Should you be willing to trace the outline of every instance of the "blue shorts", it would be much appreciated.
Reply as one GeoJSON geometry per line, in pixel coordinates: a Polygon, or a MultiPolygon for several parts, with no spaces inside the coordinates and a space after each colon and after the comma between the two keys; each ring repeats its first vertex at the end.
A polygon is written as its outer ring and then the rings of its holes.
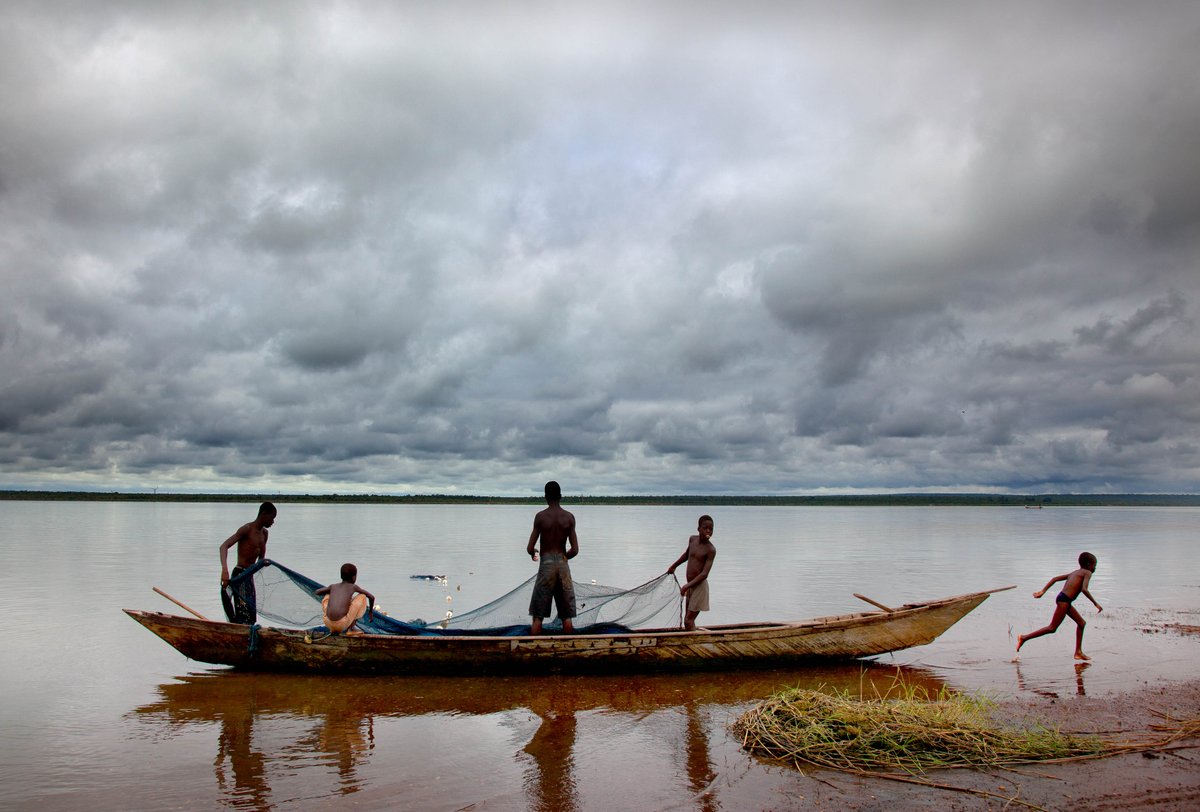
{"type": "Polygon", "coordinates": [[[1067,596],[1065,592],[1060,592],[1056,598],[1056,602],[1064,602],[1068,604],[1072,604],[1075,599],[1067,596]]]}

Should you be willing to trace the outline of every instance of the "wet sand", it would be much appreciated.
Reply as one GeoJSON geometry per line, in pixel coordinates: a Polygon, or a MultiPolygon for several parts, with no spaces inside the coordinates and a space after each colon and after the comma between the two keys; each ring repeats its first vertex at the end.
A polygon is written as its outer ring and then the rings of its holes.
{"type": "MultiPolygon", "coordinates": [[[[861,778],[831,771],[805,771],[769,766],[735,793],[721,793],[722,806],[751,809],[966,810],[1007,808],[1018,809],[1030,806],[1050,810],[1108,810],[1125,809],[1190,810],[1200,808],[1200,738],[1180,742],[1184,749],[1130,754],[1056,765],[1031,765],[985,771],[945,770],[927,773],[920,779],[989,795],[910,785],[885,779],[861,778]]],[[[1148,685],[1136,690],[1097,697],[1042,697],[1002,701],[994,712],[998,720],[1039,722],[1065,731],[1096,734],[1110,740],[1134,738],[1163,722],[1156,712],[1180,719],[1200,718],[1200,684],[1200,680],[1171,685],[1148,685]]]]}

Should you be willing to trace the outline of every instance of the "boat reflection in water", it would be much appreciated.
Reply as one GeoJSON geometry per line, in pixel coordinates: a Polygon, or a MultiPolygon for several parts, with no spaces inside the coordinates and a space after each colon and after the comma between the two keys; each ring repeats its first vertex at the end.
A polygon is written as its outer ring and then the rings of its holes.
{"type": "Polygon", "coordinates": [[[216,726],[215,801],[230,807],[261,809],[355,794],[359,808],[457,808],[486,803],[491,808],[570,810],[596,805],[595,792],[612,804],[718,808],[721,771],[730,769],[728,752],[740,752],[725,730],[744,708],[787,687],[827,688],[872,695],[912,685],[936,693],[946,684],[928,671],[863,662],[803,669],[631,676],[445,677],[347,677],[259,674],[219,671],[191,674],[157,687],[160,699],[130,712],[142,736],[146,727],[165,743],[202,736],[216,726]],[[714,760],[712,747],[722,747],[727,754],[714,760]],[[670,758],[665,781],[661,759],[670,758]]]}

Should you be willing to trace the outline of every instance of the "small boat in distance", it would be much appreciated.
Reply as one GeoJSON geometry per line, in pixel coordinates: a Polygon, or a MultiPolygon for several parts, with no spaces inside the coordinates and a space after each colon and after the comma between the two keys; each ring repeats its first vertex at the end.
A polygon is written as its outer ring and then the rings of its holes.
{"type": "Polygon", "coordinates": [[[252,626],[131,609],[123,611],[190,659],[247,670],[325,673],[447,674],[575,672],[586,673],[720,669],[790,665],[811,661],[851,660],[929,644],[994,593],[1014,588],[1010,586],[892,608],[867,599],[880,610],[794,621],[716,625],[689,631],[661,627],[619,633],[526,636],[452,635],[436,636],[368,634],[345,636],[310,630],[252,626]]]}

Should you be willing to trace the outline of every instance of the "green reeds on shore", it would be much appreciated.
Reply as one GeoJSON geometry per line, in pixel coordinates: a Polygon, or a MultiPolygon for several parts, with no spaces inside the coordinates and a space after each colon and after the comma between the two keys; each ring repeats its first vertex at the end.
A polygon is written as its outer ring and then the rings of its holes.
{"type": "Polygon", "coordinates": [[[793,688],[774,695],[743,714],[732,727],[746,749],[754,753],[800,766],[805,764],[852,772],[897,772],[911,774],[949,767],[983,768],[1004,765],[1097,756],[1106,752],[1109,746],[1097,737],[1068,734],[1040,726],[1026,729],[1006,729],[995,724],[988,715],[993,703],[984,698],[944,691],[932,698],[919,688],[906,687],[895,696],[861,699],[842,694],[793,688]]]}
{"type": "Polygon", "coordinates": [[[801,767],[809,765],[861,776],[871,776],[935,789],[971,794],[1037,810],[1044,809],[1019,798],[1019,786],[1008,794],[928,780],[923,774],[929,770],[958,767],[989,771],[1018,764],[1071,762],[1123,754],[1172,751],[1192,747],[1183,740],[1200,738],[1200,719],[1179,719],[1157,711],[1150,711],[1164,723],[1150,725],[1151,730],[1116,742],[1088,735],[1062,733],[1040,725],[1025,729],[1010,729],[996,725],[989,715],[995,703],[985,698],[943,690],[934,696],[921,688],[905,685],[898,679],[885,692],[872,699],[858,699],[848,694],[792,689],[773,695],[742,715],[732,727],[748,751],[801,767]]]}

